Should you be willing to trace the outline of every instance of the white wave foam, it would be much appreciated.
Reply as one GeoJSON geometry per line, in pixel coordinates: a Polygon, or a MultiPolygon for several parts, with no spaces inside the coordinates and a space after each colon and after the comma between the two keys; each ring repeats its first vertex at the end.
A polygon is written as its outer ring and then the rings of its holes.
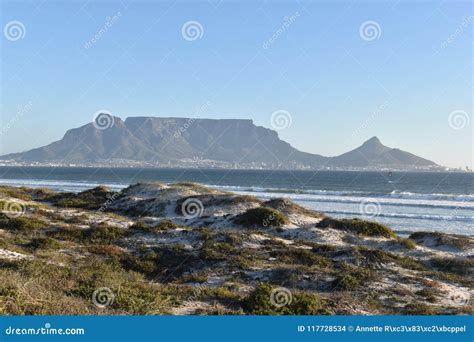
{"type": "Polygon", "coordinates": [[[365,201],[370,200],[376,201],[381,205],[385,206],[404,207],[439,209],[460,210],[474,210],[474,203],[470,202],[456,201],[446,201],[424,200],[390,198],[370,197],[329,196],[319,195],[299,194],[277,193],[244,191],[238,191],[234,190],[234,192],[241,194],[249,194],[264,199],[269,199],[277,197],[285,197],[298,202],[327,203],[354,204],[359,204],[365,201]]]}
{"type": "MultiPolygon", "coordinates": [[[[419,214],[413,214],[391,213],[381,213],[374,217],[370,217],[373,221],[377,217],[397,218],[404,219],[427,220],[443,221],[450,222],[455,221],[466,222],[470,222],[474,223],[474,217],[470,216],[448,215],[441,215],[419,214]]],[[[329,210],[324,213],[333,214],[340,214],[350,216],[365,216],[360,212],[353,211],[335,210],[329,210]]]]}
{"type": "Polygon", "coordinates": [[[293,194],[305,194],[323,196],[361,197],[402,199],[425,200],[450,201],[463,202],[474,202],[474,194],[454,194],[432,193],[419,193],[395,190],[389,193],[381,193],[361,191],[346,191],[328,190],[306,189],[267,188],[262,187],[242,186],[234,186],[208,185],[212,187],[229,191],[240,191],[259,192],[270,193],[293,194]]]}
{"type": "Polygon", "coordinates": [[[99,186],[100,185],[104,185],[114,190],[119,190],[127,186],[125,185],[114,183],[95,182],[79,181],[71,181],[49,180],[22,179],[0,179],[0,185],[17,186],[22,186],[35,188],[39,188],[43,187],[53,189],[53,190],[78,192],[82,191],[99,186]]]}

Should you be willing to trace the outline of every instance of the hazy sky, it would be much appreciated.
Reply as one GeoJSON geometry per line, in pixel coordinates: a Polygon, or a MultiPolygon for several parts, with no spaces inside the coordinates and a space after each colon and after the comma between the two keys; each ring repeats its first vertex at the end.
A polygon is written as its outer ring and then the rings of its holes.
{"type": "Polygon", "coordinates": [[[66,130],[91,122],[95,112],[105,109],[122,118],[129,116],[185,116],[215,118],[252,118],[256,124],[272,128],[271,114],[282,109],[291,115],[291,125],[279,131],[279,136],[301,150],[331,156],[348,151],[376,134],[385,145],[403,149],[448,166],[473,165],[472,85],[473,57],[472,50],[474,18],[472,2],[383,1],[283,1],[279,2],[223,1],[51,1],[46,1],[2,1],[1,16],[1,113],[2,123],[0,153],[15,152],[41,146],[61,138],[66,130]]]}

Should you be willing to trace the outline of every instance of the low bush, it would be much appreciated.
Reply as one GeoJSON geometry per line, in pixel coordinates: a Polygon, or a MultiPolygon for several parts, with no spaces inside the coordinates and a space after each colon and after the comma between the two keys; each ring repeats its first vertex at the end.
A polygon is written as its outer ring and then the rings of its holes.
{"type": "Polygon", "coordinates": [[[287,217],[280,212],[274,209],[260,207],[262,208],[256,208],[250,209],[234,218],[234,221],[238,224],[245,226],[252,227],[279,227],[288,223],[289,221],[287,217]]]}
{"type": "Polygon", "coordinates": [[[447,272],[463,276],[473,276],[474,272],[474,259],[470,258],[458,257],[437,257],[430,260],[430,264],[439,270],[443,272],[447,272]]]}
{"type": "Polygon", "coordinates": [[[279,261],[284,262],[288,264],[300,264],[308,266],[318,266],[324,268],[331,266],[331,261],[325,257],[318,255],[314,253],[310,250],[304,249],[288,248],[286,249],[282,249],[274,251],[269,253],[279,261]]]}
{"type": "Polygon", "coordinates": [[[32,199],[31,189],[30,189],[23,187],[0,186],[0,195],[7,198],[10,197],[28,201],[32,199]]]}
{"type": "Polygon", "coordinates": [[[34,231],[44,229],[48,227],[48,224],[43,220],[32,217],[21,216],[17,217],[9,217],[4,214],[0,213],[0,228],[4,228],[26,232],[34,231]]]}
{"type": "Polygon", "coordinates": [[[211,260],[218,261],[230,259],[238,254],[235,248],[232,244],[225,242],[216,242],[212,240],[206,240],[203,244],[200,250],[199,256],[204,260],[211,260]]]}
{"type": "Polygon", "coordinates": [[[155,233],[159,233],[164,231],[176,229],[181,227],[179,225],[174,223],[170,220],[162,220],[162,221],[157,224],[159,225],[149,225],[142,221],[138,221],[129,228],[133,231],[140,232],[155,233]]]}
{"type": "Polygon", "coordinates": [[[95,188],[81,192],[77,194],[71,193],[61,193],[47,199],[57,206],[61,207],[70,208],[79,208],[91,210],[96,210],[104,207],[106,203],[111,202],[119,197],[119,193],[114,192],[110,191],[107,187],[101,186],[95,188]]]}
{"type": "Polygon", "coordinates": [[[120,227],[111,226],[106,224],[98,224],[88,229],[83,231],[86,239],[93,243],[99,243],[101,244],[113,242],[115,240],[125,237],[129,234],[129,231],[124,229],[120,227]]]}
{"type": "Polygon", "coordinates": [[[410,303],[406,305],[403,309],[403,314],[408,315],[433,315],[436,313],[435,312],[432,307],[429,306],[423,303],[417,302],[413,303],[410,303]]]}
{"type": "Polygon", "coordinates": [[[364,286],[374,277],[374,273],[370,269],[353,266],[346,263],[342,263],[339,269],[336,274],[336,278],[333,282],[334,289],[339,290],[352,291],[364,286]]]}
{"type": "Polygon", "coordinates": [[[428,301],[432,303],[436,302],[437,298],[437,296],[439,293],[439,291],[435,291],[434,289],[428,288],[424,288],[424,289],[417,291],[416,294],[424,298],[428,301]]]}
{"type": "Polygon", "coordinates": [[[59,226],[61,227],[57,227],[53,230],[47,231],[46,234],[47,236],[52,237],[56,239],[65,241],[84,242],[84,239],[86,235],[85,232],[88,230],[79,228],[72,226],[59,226]]]}
{"type": "Polygon", "coordinates": [[[364,220],[356,219],[338,219],[326,218],[318,223],[317,227],[322,228],[330,228],[352,232],[356,234],[361,236],[374,237],[382,237],[394,239],[396,238],[396,234],[389,228],[384,225],[374,222],[364,220]]]}
{"type": "Polygon", "coordinates": [[[459,250],[463,250],[468,249],[474,247],[474,240],[471,236],[467,236],[451,234],[447,234],[439,232],[416,232],[411,234],[409,238],[421,244],[431,246],[447,246],[455,248],[459,250]]]}
{"type": "Polygon", "coordinates": [[[416,248],[416,241],[410,238],[400,238],[399,240],[398,238],[398,243],[402,246],[407,249],[412,250],[416,248]]]}
{"type": "Polygon", "coordinates": [[[31,242],[26,245],[27,248],[31,248],[34,250],[39,250],[37,249],[46,250],[59,249],[61,246],[59,242],[57,240],[50,237],[39,237],[31,240],[31,242]]]}
{"type": "Polygon", "coordinates": [[[400,256],[392,253],[377,249],[373,249],[365,247],[358,247],[357,249],[364,259],[365,263],[370,267],[377,264],[384,264],[393,263],[398,265],[404,268],[421,271],[426,270],[426,266],[421,262],[413,258],[406,256],[400,256]]]}
{"type": "Polygon", "coordinates": [[[257,315],[324,315],[331,314],[325,302],[320,296],[300,291],[292,291],[282,288],[274,288],[268,284],[264,283],[256,287],[243,301],[242,305],[244,309],[248,314],[257,315]]]}

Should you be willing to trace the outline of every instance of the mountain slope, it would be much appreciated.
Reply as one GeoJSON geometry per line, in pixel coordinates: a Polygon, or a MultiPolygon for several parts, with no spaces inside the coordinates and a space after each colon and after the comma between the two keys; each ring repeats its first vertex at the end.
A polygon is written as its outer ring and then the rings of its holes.
{"type": "Polygon", "coordinates": [[[225,119],[221,120],[182,118],[130,117],[124,121],[117,117],[109,117],[113,124],[105,129],[99,129],[92,123],[67,131],[63,138],[46,146],[19,153],[2,156],[0,159],[23,163],[72,163],[77,164],[98,163],[123,161],[157,166],[188,165],[212,166],[216,163],[222,166],[281,168],[310,168],[315,169],[328,167],[335,168],[376,168],[385,167],[405,169],[420,167],[435,167],[435,163],[406,152],[384,146],[375,136],[356,149],[336,157],[328,157],[299,151],[286,142],[280,139],[275,131],[259,126],[255,126],[251,120],[225,119]]]}
{"type": "Polygon", "coordinates": [[[401,166],[412,167],[422,167],[437,166],[434,162],[428,160],[417,156],[411,153],[403,151],[399,149],[391,148],[383,145],[377,137],[372,137],[372,138],[363,143],[360,147],[336,157],[331,158],[328,164],[333,167],[359,167],[363,168],[370,167],[394,167],[396,168],[401,166]]]}
{"type": "Polygon", "coordinates": [[[98,129],[91,123],[68,131],[61,140],[26,152],[6,155],[0,158],[24,162],[54,162],[73,163],[96,162],[108,160],[122,160],[141,161],[149,163],[173,163],[184,159],[211,160],[230,163],[247,164],[264,164],[270,167],[300,163],[304,163],[315,167],[324,162],[327,158],[317,155],[301,152],[279,138],[276,132],[262,127],[255,126],[251,120],[238,120],[230,119],[222,120],[175,118],[135,117],[128,118],[124,121],[114,116],[112,126],[104,130],[98,129]]]}

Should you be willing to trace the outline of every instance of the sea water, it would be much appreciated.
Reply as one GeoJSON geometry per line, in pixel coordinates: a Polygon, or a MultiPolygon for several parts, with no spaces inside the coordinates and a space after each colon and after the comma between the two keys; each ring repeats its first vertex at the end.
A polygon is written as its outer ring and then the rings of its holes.
{"type": "Polygon", "coordinates": [[[188,181],[201,183],[218,189],[256,196],[263,199],[278,197],[286,197],[307,208],[326,213],[331,216],[343,218],[363,218],[373,220],[387,225],[400,234],[405,235],[415,231],[437,231],[470,235],[474,235],[474,174],[457,172],[367,172],[345,171],[287,171],[253,170],[199,169],[77,168],[54,167],[0,167],[0,185],[44,187],[60,191],[81,191],[100,185],[105,185],[116,191],[134,183],[154,181],[168,183],[188,181]]]}

